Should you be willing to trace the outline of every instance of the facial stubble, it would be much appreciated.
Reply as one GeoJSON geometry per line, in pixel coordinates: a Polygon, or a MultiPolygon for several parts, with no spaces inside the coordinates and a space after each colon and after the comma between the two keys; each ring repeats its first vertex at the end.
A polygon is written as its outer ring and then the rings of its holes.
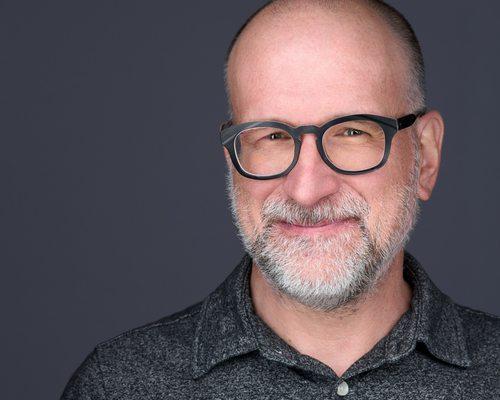
{"type": "Polygon", "coordinates": [[[367,201],[355,192],[343,187],[334,195],[319,202],[310,208],[304,207],[290,199],[267,198],[262,207],[260,228],[250,222],[250,201],[233,182],[232,172],[228,170],[226,181],[233,219],[245,249],[250,255],[268,283],[281,294],[313,310],[327,312],[352,309],[359,300],[371,293],[385,276],[394,257],[406,245],[419,213],[419,206],[417,192],[419,163],[418,150],[406,184],[389,186],[397,204],[393,211],[378,215],[372,230],[368,229],[367,219],[372,209],[367,201]],[[279,227],[278,222],[300,225],[312,225],[326,221],[334,223],[346,219],[354,221],[354,225],[329,235],[287,235],[279,227]]]}

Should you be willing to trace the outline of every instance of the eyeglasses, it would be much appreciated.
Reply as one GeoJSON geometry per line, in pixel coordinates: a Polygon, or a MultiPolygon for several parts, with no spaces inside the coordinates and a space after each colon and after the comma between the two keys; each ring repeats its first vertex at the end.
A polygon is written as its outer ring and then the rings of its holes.
{"type": "Polygon", "coordinates": [[[417,118],[423,115],[427,111],[423,110],[414,114],[409,114],[397,119],[375,115],[361,114],[345,116],[334,119],[321,126],[312,125],[293,127],[281,122],[271,121],[248,122],[234,125],[229,121],[221,125],[220,132],[222,144],[228,151],[234,166],[239,173],[248,178],[260,180],[274,179],[287,175],[294,167],[298,160],[302,143],[301,134],[311,133],[315,135],[318,152],[325,163],[332,169],[341,174],[354,175],[367,173],[382,167],[388,159],[393,138],[397,132],[413,125],[417,118]]]}

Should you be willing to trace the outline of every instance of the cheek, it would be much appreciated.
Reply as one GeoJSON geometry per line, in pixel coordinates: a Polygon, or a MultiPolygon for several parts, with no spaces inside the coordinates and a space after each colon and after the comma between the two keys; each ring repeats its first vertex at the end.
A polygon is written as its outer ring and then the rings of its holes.
{"type": "Polygon", "coordinates": [[[373,235],[385,235],[387,231],[392,229],[397,216],[401,211],[401,201],[399,192],[402,186],[409,184],[413,156],[410,141],[403,140],[393,143],[390,156],[386,164],[380,169],[366,175],[366,179],[363,180],[357,188],[369,204],[371,211],[368,220],[369,228],[373,235]]]}
{"type": "Polygon", "coordinates": [[[260,227],[261,223],[261,211],[265,200],[274,193],[279,185],[279,179],[275,180],[263,181],[248,179],[243,177],[233,170],[233,179],[235,187],[237,187],[240,194],[239,204],[244,207],[240,207],[240,208],[244,215],[240,216],[249,223],[250,223],[252,227],[260,227]]]}
{"type": "Polygon", "coordinates": [[[399,204],[397,193],[399,187],[405,184],[408,171],[402,165],[400,161],[393,159],[389,161],[381,168],[368,174],[354,177],[347,183],[366,200],[370,207],[370,213],[368,217],[368,224],[370,229],[380,229],[381,220],[386,220],[397,211],[399,204]]]}
{"type": "Polygon", "coordinates": [[[365,175],[361,175],[350,182],[349,185],[354,188],[357,193],[359,193],[368,204],[370,208],[370,212],[368,216],[368,222],[369,228],[373,228],[374,223],[383,211],[388,199],[387,192],[388,186],[388,178],[384,171],[380,170],[377,170],[365,175]]]}
{"type": "Polygon", "coordinates": [[[413,150],[413,146],[411,138],[411,132],[400,132],[395,136],[393,140],[389,157],[385,167],[394,181],[406,182],[407,179],[413,166],[413,161],[414,157],[413,150]]]}

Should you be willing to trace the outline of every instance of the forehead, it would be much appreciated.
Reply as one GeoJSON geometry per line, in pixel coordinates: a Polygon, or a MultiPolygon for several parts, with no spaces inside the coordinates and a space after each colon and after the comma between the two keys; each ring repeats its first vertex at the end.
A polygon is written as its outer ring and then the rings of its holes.
{"type": "Polygon", "coordinates": [[[334,14],[308,10],[281,16],[273,15],[265,16],[249,26],[235,46],[228,65],[228,83],[235,120],[280,119],[294,124],[319,123],[333,116],[362,112],[392,114],[404,107],[405,80],[406,74],[404,53],[394,35],[377,16],[361,14],[334,14]]]}

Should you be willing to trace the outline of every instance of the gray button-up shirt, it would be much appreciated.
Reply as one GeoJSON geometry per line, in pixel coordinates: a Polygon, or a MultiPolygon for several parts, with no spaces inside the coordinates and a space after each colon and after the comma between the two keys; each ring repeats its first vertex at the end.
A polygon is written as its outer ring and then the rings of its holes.
{"type": "Polygon", "coordinates": [[[409,254],[405,252],[404,277],[414,290],[411,305],[389,333],[339,377],[328,366],[313,358],[298,352],[279,337],[254,313],[249,288],[249,279],[252,262],[248,254],[222,284],[203,301],[164,319],[127,332],[98,345],[72,376],[63,394],[62,399],[272,399],[434,399],[500,399],[500,317],[456,304],[435,286],[420,264],[409,254]]]}

